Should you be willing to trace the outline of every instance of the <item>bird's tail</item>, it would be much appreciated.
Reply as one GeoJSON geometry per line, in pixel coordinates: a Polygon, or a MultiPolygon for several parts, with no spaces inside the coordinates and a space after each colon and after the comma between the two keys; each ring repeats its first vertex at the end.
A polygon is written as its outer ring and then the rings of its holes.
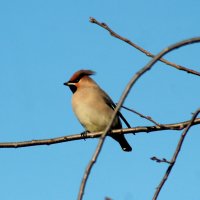
{"type": "Polygon", "coordinates": [[[124,136],[125,135],[120,134],[122,135],[112,135],[111,137],[117,141],[120,145],[123,151],[129,152],[132,151],[132,148],[127,141],[124,136]]]}

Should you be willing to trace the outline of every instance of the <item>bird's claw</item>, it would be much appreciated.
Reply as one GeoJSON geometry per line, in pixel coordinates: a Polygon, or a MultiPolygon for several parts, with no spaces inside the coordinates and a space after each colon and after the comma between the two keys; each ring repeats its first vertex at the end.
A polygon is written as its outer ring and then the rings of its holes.
{"type": "Polygon", "coordinates": [[[81,134],[81,138],[82,136],[85,141],[87,139],[85,139],[87,136],[88,131],[83,131],[81,134]]]}

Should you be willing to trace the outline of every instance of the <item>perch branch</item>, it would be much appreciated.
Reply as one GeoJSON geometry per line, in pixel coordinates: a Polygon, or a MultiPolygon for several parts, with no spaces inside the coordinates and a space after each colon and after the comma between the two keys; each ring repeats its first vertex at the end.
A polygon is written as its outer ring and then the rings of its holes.
{"type": "MultiPolygon", "coordinates": [[[[34,146],[45,145],[49,145],[77,140],[93,138],[97,138],[101,136],[102,134],[102,132],[94,132],[92,133],[87,133],[86,135],[78,134],[71,135],[59,137],[47,139],[37,140],[26,141],[18,142],[1,142],[0,144],[0,148],[18,148],[34,146]]],[[[142,133],[148,133],[160,131],[169,130],[182,130],[188,125],[190,121],[183,121],[185,122],[181,122],[172,124],[161,124],[164,126],[143,126],[131,128],[121,129],[116,130],[112,130],[110,134],[124,134],[133,133],[133,132],[137,134],[142,133]]],[[[193,125],[197,125],[200,124],[200,118],[198,118],[194,121],[193,125]]]]}

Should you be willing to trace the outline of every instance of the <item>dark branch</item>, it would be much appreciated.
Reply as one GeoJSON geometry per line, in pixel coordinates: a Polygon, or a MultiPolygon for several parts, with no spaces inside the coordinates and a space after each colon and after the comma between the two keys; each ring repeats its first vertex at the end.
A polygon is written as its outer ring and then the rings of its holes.
{"type": "Polygon", "coordinates": [[[170,164],[165,173],[165,174],[162,179],[156,190],[156,191],[153,197],[153,200],[156,200],[163,186],[167,180],[174,165],[181,149],[183,142],[189,130],[192,126],[197,116],[200,112],[200,109],[198,109],[193,115],[191,120],[189,122],[187,126],[183,132],[177,145],[176,149],[172,158],[170,162],[169,162],[170,164]]]}
{"type": "Polygon", "coordinates": [[[99,155],[103,146],[106,136],[106,135],[109,131],[114,120],[117,114],[124,102],[131,89],[133,86],[138,80],[142,75],[152,68],[153,65],[163,56],[169,52],[180,47],[190,44],[198,42],[200,42],[200,37],[195,37],[197,38],[193,38],[179,42],[166,48],[158,54],[145,66],[134,75],[127,85],[117,105],[109,124],[108,123],[107,127],[101,136],[99,140],[99,142],[95,151],[87,167],[86,168],[81,184],[78,196],[78,200],[82,200],[86,184],[88,178],[90,174],[91,170],[99,155]]]}
{"type": "MultiPolygon", "coordinates": [[[[124,37],[121,36],[112,30],[107,24],[98,22],[95,18],[91,17],[90,18],[90,22],[98,25],[108,31],[111,35],[112,36],[125,42],[137,49],[148,56],[149,57],[154,58],[155,56],[155,55],[141,47],[134,43],[128,39],[124,37]]],[[[159,59],[159,60],[164,63],[173,67],[179,70],[186,71],[184,72],[190,73],[195,75],[200,76],[200,72],[190,69],[180,65],[178,65],[167,60],[162,58],[159,59]]]]}

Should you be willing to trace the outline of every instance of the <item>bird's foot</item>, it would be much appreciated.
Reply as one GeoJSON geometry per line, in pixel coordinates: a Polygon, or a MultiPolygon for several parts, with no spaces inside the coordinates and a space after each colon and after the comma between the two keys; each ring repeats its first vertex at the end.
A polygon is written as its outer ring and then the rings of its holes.
{"type": "Polygon", "coordinates": [[[85,141],[87,136],[88,131],[83,131],[81,134],[81,138],[82,136],[85,141]]]}

